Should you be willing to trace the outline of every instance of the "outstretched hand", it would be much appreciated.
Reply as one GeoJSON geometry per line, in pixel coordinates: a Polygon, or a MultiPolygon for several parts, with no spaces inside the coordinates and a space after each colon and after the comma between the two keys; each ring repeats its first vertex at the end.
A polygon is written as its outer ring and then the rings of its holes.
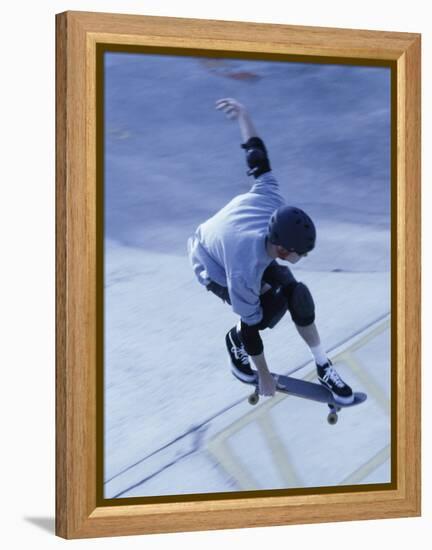
{"type": "Polygon", "coordinates": [[[224,111],[228,119],[231,120],[237,119],[238,117],[246,111],[245,106],[233,98],[223,98],[216,101],[216,109],[224,111]]]}
{"type": "Polygon", "coordinates": [[[247,142],[252,137],[258,135],[250,116],[245,106],[233,98],[223,98],[218,100],[217,100],[215,105],[217,110],[222,110],[226,115],[229,120],[238,120],[243,142],[247,142]]]}

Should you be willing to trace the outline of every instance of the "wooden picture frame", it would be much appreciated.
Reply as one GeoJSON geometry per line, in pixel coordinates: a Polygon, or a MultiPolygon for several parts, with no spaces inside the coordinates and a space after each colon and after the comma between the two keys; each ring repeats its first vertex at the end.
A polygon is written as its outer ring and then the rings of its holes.
{"type": "Polygon", "coordinates": [[[56,65],[57,135],[56,162],[56,533],[63,538],[77,538],[215,529],[412,516],[420,515],[420,34],[217,21],[78,12],[66,12],[56,16],[57,48],[56,65]],[[101,325],[98,312],[102,289],[96,283],[100,265],[97,244],[100,233],[100,207],[97,190],[98,173],[102,170],[98,153],[98,117],[102,116],[97,100],[97,56],[102,44],[158,49],[183,49],[230,54],[241,53],[264,58],[274,56],[328,63],[346,62],[380,64],[391,67],[393,81],[392,172],[395,183],[392,268],[393,280],[392,417],[392,483],[385,487],[373,487],[369,490],[306,491],[285,495],[266,492],[261,495],[225,495],[207,499],[171,500],[131,504],[104,502],[100,492],[100,417],[103,412],[97,370],[101,325]]]}

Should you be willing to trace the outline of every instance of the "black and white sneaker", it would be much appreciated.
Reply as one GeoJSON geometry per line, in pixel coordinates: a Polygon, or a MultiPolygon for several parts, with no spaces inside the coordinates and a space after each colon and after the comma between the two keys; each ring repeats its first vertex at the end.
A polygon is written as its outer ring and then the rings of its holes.
{"type": "Polygon", "coordinates": [[[249,357],[240,338],[236,327],[233,327],[226,335],[225,340],[230,359],[232,373],[240,380],[246,382],[254,382],[257,378],[257,373],[250,367],[249,357]]]}
{"type": "Polygon", "coordinates": [[[333,394],[335,401],[339,402],[342,404],[349,404],[353,402],[354,396],[351,387],[344,382],[333,367],[331,361],[328,361],[325,365],[321,366],[317,364],[318,377],[321,384],[329,389],[333,394]]]}

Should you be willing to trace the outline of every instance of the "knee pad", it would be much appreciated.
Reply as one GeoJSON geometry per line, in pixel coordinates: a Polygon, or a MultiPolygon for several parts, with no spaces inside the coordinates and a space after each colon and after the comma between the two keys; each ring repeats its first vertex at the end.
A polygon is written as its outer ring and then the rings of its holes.
{"type": "Polygon", "coordinates": [[[292,319],[297,326],[307,326],[313,323],[315,319],[315,305],[311,294],[307,286],[301,282],[297,282],[295,285],[291,285],[289,291],[287,298],[288,298],[288,306],[292,319]]]}
{"type": "Polygon", "coordinates": [[[263,317],[261,322],[258,329],[262,330],[266,328],[273,328],[284,316],[288,309],[288,305],[286,297],[280,288],[272,289],[261,295],[260,300],[263,313],[263,317]]]}

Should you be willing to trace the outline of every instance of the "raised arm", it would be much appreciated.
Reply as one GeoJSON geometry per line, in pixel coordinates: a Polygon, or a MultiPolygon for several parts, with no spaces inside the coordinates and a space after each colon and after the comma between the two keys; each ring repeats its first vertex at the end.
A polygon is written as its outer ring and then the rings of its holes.
{"type": "Polygon", "coordinates": [[[238,120],[243,141],[246,142],[252,137],[258,137],[257,131],[247,110],[243,104],[232,98],[224,98],[216,101],[216,109],[224,111],[230,120],[238,120]]]}

